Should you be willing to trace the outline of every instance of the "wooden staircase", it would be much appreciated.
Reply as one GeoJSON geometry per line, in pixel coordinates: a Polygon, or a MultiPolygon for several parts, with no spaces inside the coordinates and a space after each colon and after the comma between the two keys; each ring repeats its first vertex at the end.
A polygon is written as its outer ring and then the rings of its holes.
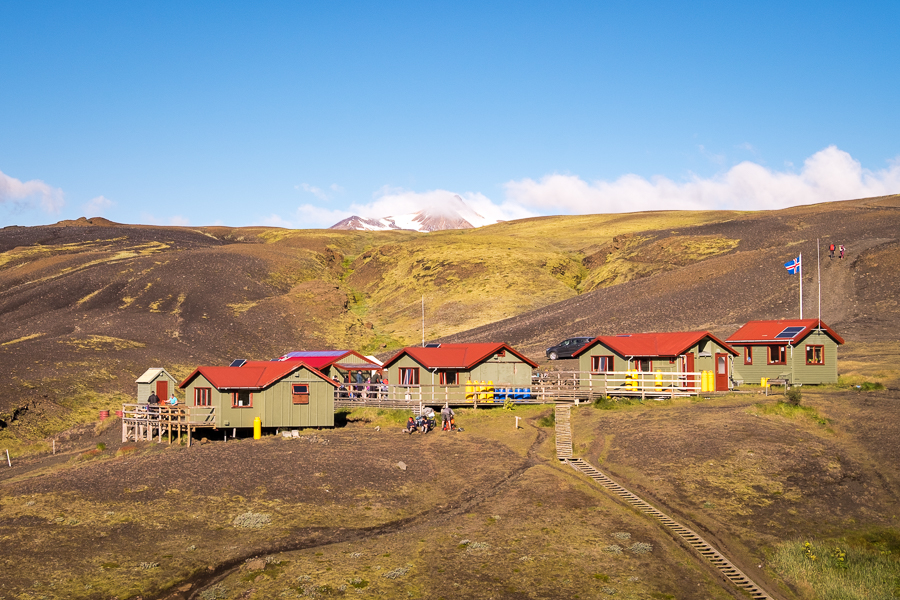
{"type": "Polygon", "coordinates": [[[571,405],[556,405],[555,412],[556,447],[558,459],[591,478],[604,488],[637,510],[658,521],[669,530],[672,535],[684,541],[721,572],[727,579],[754,599],[763,600],[773,600],[767,593],[695,532],[679,523],[614,481],[584,460],[573,458],[571,424],[571,405]]]}

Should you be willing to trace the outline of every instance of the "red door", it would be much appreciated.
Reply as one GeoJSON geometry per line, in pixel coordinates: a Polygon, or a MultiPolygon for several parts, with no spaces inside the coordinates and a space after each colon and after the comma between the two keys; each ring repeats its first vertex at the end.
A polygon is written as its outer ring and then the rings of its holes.
{"type": "Polygon", "coordinates": [[[158,380],[156,383],[156,394],[162,402],[168,399],[168,380],[158,380]]]}
{"type": "Polygon", "coordinates": [[[728,354],[724,353],[715,353],[715,391],[728,391],[729,387],[728,366],[728,354]]]}
{"type": "MultiPolygon", "coordinates": [[[[685,371],[691,373],[695,372],[695,364],[694,362],[695,358],[693,353],[688,353],[686,356],[685,371]]],[[[686,383],[689,388],[693,388],[698,387],[697,385],[696,376],[692,375],[688,375],[686,383]]]]}

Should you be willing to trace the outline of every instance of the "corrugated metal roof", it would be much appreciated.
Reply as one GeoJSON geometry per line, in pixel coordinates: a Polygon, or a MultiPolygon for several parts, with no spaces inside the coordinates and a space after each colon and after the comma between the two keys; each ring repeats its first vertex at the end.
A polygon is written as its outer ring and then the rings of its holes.
{"type": "Polygon", "coordinates": [[[175,379],[163,368],[148,368],[134,383],[150,383],[162,373],[166,373],[171,379],[175,379]]]}
{"type": "Polygon", "coordinates": [[[793,345],[804,338],[812,331],[820,328],[839,344],[844,344],[844,339],[826,324],[817,319],[784,319],[782,320],[769,320],[749,321],[727,339],[729,343],[737,344],[770,343],[774,342],[783,343],[789,342],[793,345]],[[788,327],[803,327],[791,337],[775,338],[788,327]]]}
{"type": "Polygon", "coordinates": [[[331,351],[302,351],[290,352],[274,360],[279,362],[292,361],[301,361],[317,369],[321,369],[349,357],[359,358],[360,362],[371,363],[367,358],[352,350],[333,350],[331,351]]]}
{"type": "Polygon", "coordinates": [[[631,357],[666,357],[673,358],[681,355],[704,338],[708,337],[734,355],[738,354],[729,345],[707,331],[692,331],[690,332],[671,332],[624,334],[612,336],[599,336],[575,353],[575,358],[588,351],[599,343],[622,356],[631,357]]]}
{"type": "Polygon", "coordinates": [[[309,371],[335,386],[338,385],[317,369],[298,360],[285,361],[287,362],[271,361],[249,361],[240,367],[206,366],[197,367],[187,378],[179,384],[180,389],[186,387],[196,375],[201,374],[217,389],[247,389],[256,390],[263,389],[282,379],[296,370],[306,367],[309,371]]]}
{"type": "Polygon", "coordinates": [[[498,352],[504,349],[535,368],[539,365],[504,343],[475,343],[471,344],[443,344],[439,347],[406,347],[383,364],[386,368],[404,355],[408,355],[425,367],[431,369],[437,368],[444,369],[470,369],[498,352]]]}

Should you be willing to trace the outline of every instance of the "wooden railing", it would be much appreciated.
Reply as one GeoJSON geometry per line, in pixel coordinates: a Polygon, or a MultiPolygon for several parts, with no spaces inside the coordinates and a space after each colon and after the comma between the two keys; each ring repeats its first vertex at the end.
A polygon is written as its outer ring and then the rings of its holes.
{"type": "Polygon", "coordinates": [[[216,427],[215,407],[211,406],[206,407],[173,405],[123,404],[122,411],[122,441],[135,440],[152,440],[156,438],[162,443],[164,433],[168,435],[170,444],[175,436],[180,439],[183,432],[187,437],[187,444],[191,445],[191,434],[194,429],[200,427],[216,427]]]}
{"type": "Polygon", "coordinates": [[[562,401],[591,400],[606,396],[669,397],[696,395],[701,392],[702,373],[698,372],[645,372],[627,371],[596,373],[571,371],[567,372],[539,372],[534,375],[531,386],[525,386],[502,383],[473,382],[469,384],[451,385],[359,385],[337,391],[336,401],[339,406],[346,406],[358,401],[365,401],[370,404],[404,403],[433,405],[446,403],[454,405],[504,403],[508,401],[516,403],[538,403],[562,401]]]}

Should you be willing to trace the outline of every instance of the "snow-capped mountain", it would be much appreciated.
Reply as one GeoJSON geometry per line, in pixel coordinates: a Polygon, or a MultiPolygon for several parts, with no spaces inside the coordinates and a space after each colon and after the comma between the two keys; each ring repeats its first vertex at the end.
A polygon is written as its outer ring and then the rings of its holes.
{"type": "Polygon", "coordinates": [[[354,215],[342,220],[329,228],[331,229],[354,230],[371,230],[375,231],[405,229],[426,232],[453,229],[463,229],[483,226],[496,222],[483,217],[471,209],[457,194],[443,206],[432,206],[413,213],[396,216],[391,216],[380,218],[367,218],[354,215]]]}

